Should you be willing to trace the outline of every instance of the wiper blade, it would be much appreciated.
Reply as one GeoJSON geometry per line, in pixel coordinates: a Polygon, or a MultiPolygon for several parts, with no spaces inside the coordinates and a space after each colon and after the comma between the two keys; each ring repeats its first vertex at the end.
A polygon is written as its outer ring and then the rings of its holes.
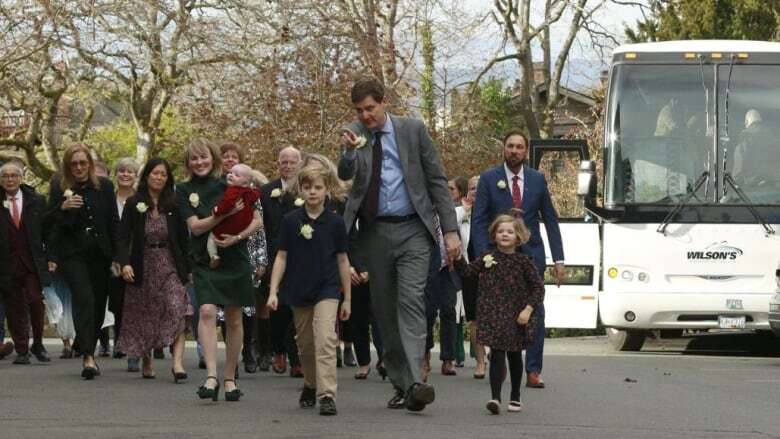
{"type": "Polygon", "coordinates": [[[681,199],[663,220],[657,229],[657,232],[666,236],[666,229],[671,221],[687,204],[701,187],[709,178],[709,171],[705,170],[697,180],[693,188],[685,197],[681,199]]]}
{"type": "Polygon", "coordinates": [[[734,180],[730,173],[724,173],[724,181],[728,183],[734,191],[739,197],[754,217],[763,227],[767,235],[775,234],[775,230],[760,214],[755,207],[755,205],[742,190],[734,180]]]}

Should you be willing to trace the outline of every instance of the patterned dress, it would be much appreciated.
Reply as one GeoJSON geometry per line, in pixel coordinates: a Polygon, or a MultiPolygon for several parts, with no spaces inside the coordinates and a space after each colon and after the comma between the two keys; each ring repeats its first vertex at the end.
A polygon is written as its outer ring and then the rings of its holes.
{"type": "Polygon", "coordinates": [[[186,290],[179,277],[170,251],[167,247],[159,248],[148,245],[166,242],[168,237],[167,224],[163,215],[156,218],[148,214],[145,227],[145,236],[146,246],[143,253],[143,273],[141,285],[127,284],[125,292],[122,328],[118,345],[118,350],[136,357],[147,355],[153,349],[172,345],[176,336],[185,330],[187,317],[194,315],[186,290]]]}
{"type": "Polygon", "coordinates": [[[456,262],[456,269],[462,277],[477,277],[479,294],[477,301],[477,342],[495,349],[510,351],[520,351],[530,342],[536,327],[536,318],[534,312],[527,326],[521,326],[516,321],[519,314],[527,305],[537,308],[544,301],[544,285],[538,274],[531,258],[520,253],[507,254],[495,251],[486,254],[468,264],[462,259],[456,262]],[[494,264],[486,268],[485,255],[492,256],[494,264]]]}

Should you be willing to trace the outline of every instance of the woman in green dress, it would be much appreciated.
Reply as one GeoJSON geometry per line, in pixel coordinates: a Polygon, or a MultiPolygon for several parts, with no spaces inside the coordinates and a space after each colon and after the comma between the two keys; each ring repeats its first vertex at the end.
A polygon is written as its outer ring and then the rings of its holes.
{"type": "MultiPolygon", "coordinates": [[[[216,218],[211,214],[214,207],[220,200],[227,186],[222,176],[221,156],[213,143],[204,139],[196,139],[185,149],[185,165],[189,179],[176,187],[179,206],[191,232],[189,255],[191,263],[195,294],[199,308],[198,338],[202,346],[208,377],[198,391],[199,398],[217,400],[220,385],[217,376],[217,328],[216,323],[217,305],[224,306],[227,329],[226,356],[223,374],[226,400],[237,401],[242,394],[236,386],[235,375],[243,338],[242,306],[253,306],[254,300],[247,246],[243,241],[260,227],[262,221],[259,214],[255,211],[252,223],[238,235],[222,235],[221,239],[216,239],[222,261],[217,269],[210,269],[206,243],[209,231],[227,216],[216,218]]],[[[253,209],[239,201],[231,214],[245,208],[253,209]]]]}

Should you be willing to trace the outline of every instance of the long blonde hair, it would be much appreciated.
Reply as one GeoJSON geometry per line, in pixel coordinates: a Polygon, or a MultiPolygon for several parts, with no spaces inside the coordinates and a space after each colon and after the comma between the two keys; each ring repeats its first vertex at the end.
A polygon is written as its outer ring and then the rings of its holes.
{"type": "Polygon", "coordinates": [[[72,174],[70,163],[76,153],[83,152],[86,156],[89,163],[89,170],[88,181],[95,189],[100,187],[99,179],[95,174],[95,162],[92,156],[91,149],[88,145],[81,143],[73,143],[68,146],[63,153],[62,164],[62,170],[60,180],[60,189],[64,191],[66,190],[75,188],[77,184],[72,174]]]}

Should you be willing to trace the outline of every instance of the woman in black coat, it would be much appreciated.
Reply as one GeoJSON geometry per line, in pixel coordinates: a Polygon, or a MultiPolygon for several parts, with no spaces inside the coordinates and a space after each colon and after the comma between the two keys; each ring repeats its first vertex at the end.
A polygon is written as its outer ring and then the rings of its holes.
{"type": "Polygon", "coordinates": [[[120,228],[118,250],[118,259],[122,267],[122,277],[127,283],[125,294],[123,312],[124,319],[119,341],[119,350],[133,356],[141,357],[143,361],[142,374],[144,378],[155,378],[150,354],[152,350],[172,345],[172,374],[176,383],[187,378],[182,362],[187,317],[192,317],[193,311],[186,290],[189,274],[186,252],[188,245],[188,231],[186,223],[177,205],[173,179],[169,164],[163,159],[153,158],[146,165],[141,174],[137,193],[128,199],[124,208],[120,228]]]}
{"type": "Polygon", "coordinates": [[[94,359],[94,352],[98,333],[103,323],[109,288],[110,270],[114,258],[118,227],[118,216],[113,186],[110,180],[95,175],[95,168],[89,147],[83,144],[74,144],[67,147],[63,155],[62,174],[51,181],[49,201],[47,211],[47,223],[53,226],[50,236],[50,251],[59,271],[71,289],[73,300],[73,318],[76,331],[75,348],[83,354],[82,378],[92,379],[100,373],[94,359]]]}

